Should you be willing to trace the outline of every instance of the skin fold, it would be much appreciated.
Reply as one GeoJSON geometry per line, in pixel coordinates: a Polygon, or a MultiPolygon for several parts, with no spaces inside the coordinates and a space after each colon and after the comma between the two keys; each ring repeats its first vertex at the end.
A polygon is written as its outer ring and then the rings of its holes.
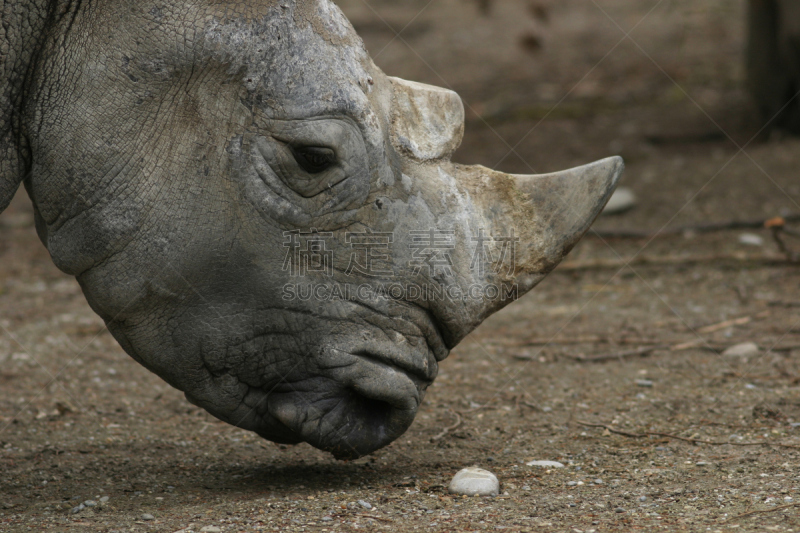
{"type": "Polygon", "coordinates": [[[10,51],[3,65],[3,165],[0,180],[0,207],[4,207],[22,181],[34,203],[37,232],[58,267],[77,278],[89,303],[127,353],[218,418],[279,443],[307,442],[340,458],[360,457],[393,441],[410,426],[441,361],[457,343],[489,316],[532,288],[553,269],[589,227],[609,197],[624,167],[618,157],[547,176],[516,176],[450,162],[463,134],[464,114],[460,98],[451,91],[388,77],[371,62],[361,41],[339,9],[329,0],[154,2],[100,1],[3,3],[4,21],[13,15],[24,31],[14,34],[5,27],[0,44],[10,51]]]}

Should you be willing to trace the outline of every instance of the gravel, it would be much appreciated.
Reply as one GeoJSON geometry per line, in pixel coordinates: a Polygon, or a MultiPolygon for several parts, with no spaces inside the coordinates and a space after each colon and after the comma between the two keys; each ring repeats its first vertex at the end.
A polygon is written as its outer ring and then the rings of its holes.
{"type": "Polygon", "coordinates": [[[542,460],[537,460],[526,463],[527,466],[536,466],[550,468],[564,468],[565,466],[564,464],[556,461],[542,460]]]}
{"type": "Polygon", "coordinates": [[[358,500],[358,502],[357,503],[364,508],[368,510],[371,510],[373,506],[371,504],[364,500],[358,500]]]}
{"type": "Polygon", "coordinates": [[[454,477],[449,486],[449,491],[454,494],[459,494],[471,496],[477,495],[484,496],[497,496],[499,492],[499,482],[496,476],[492,473],[486,470],[475,467],[471,467],[460,470],[454,477]]]}
{"type": "Polygon", "coordinates": [[[610,215],[624,212],[632,208],[636,205],[637,201],[636,197],[632,190],[626,187],[618,187],[609,200],[602,212],[603,215],[610,215]]]}
{"type": "Polygon", "coordinates": [[[758,345],[752,342],[744,342],[732,346],[723,351],[722,355],[726,357],[749,358],[758,355],[760,352],[758,345]]]}

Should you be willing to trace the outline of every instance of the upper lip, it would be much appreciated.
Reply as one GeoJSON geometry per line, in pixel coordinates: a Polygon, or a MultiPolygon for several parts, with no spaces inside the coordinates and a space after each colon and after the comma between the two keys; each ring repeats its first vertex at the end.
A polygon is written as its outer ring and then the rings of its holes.
{"type": "MultiPolygon", "coordinates": [[[[405,301],[401,303],[410,311],[410,315],[403,319],[414,324],[419,330],[427,348],[423,356],[416,350],[412,353],[408,353],[408,349],[396,350],[394,344],[390,342],[376,342],[366,343],[353,352],[356,355],[367,356],[411,373],[431,382],[436,373],[436,362],[443,360],[449,353],[441,331],[441,327],[430,311],[414,303],[405,301]],[[433,356],[434,361],[429,361],[429,355],[433,356]]],[[[363,306],[375,312],[382,312],[362,302],[358,302],[363,306]]]]}
{"type": "Polygon", "coordinates": [[[390,367],[407,375],[412,378],[412,381],[422,381],[429,384],[434,378],[437,372],[437,367],[434,361],[432,365],[429,359],[429,353],[425,353],[423,357],[419,357],[419,354],[414,354],[410,357],[406,357],[392,350],[384,350],[377,346],[371,346],[366,349],[361,349],[354,351],[353,355],[365,360],[379,363],[390,367]]]}

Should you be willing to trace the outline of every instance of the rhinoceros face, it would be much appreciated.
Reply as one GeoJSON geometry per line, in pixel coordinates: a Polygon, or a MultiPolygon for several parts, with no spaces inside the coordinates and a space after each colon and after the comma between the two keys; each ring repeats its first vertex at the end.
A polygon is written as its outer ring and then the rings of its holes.
{"type": "Polygon", "coordinates": [[[77,277],[90,304],[129,354],[220,419],[282,443],[308,442],[341,458],[358,457],[387,444],[406,431],[448,351],[489,315],[533,287],[581,237],[607,200],[623,167],[618,157],[549,176],[515,176],[449,163],[463,132],[463,106],[455,92],[387,77],[371,61],[347,20],[329,0],[252,2],[96,2],[64,17],[49,30],[24,103],[22,127],[30,146],[28,189],[37,210],[37,230],[59,268],[77,277]]]}

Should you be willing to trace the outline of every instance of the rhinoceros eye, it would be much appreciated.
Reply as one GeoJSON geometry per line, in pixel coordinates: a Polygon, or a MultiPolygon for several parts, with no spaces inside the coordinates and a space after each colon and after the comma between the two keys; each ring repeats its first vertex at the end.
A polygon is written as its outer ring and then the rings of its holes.
{"type": "Polygon", "coordinates": [[[320,173],[326,170],[336,162],[336,157],[335,153],[332,149],[324,147],[306,146],[290,146],[293,156],[300,167],[310,174],[315,174],[320,173]]]}

